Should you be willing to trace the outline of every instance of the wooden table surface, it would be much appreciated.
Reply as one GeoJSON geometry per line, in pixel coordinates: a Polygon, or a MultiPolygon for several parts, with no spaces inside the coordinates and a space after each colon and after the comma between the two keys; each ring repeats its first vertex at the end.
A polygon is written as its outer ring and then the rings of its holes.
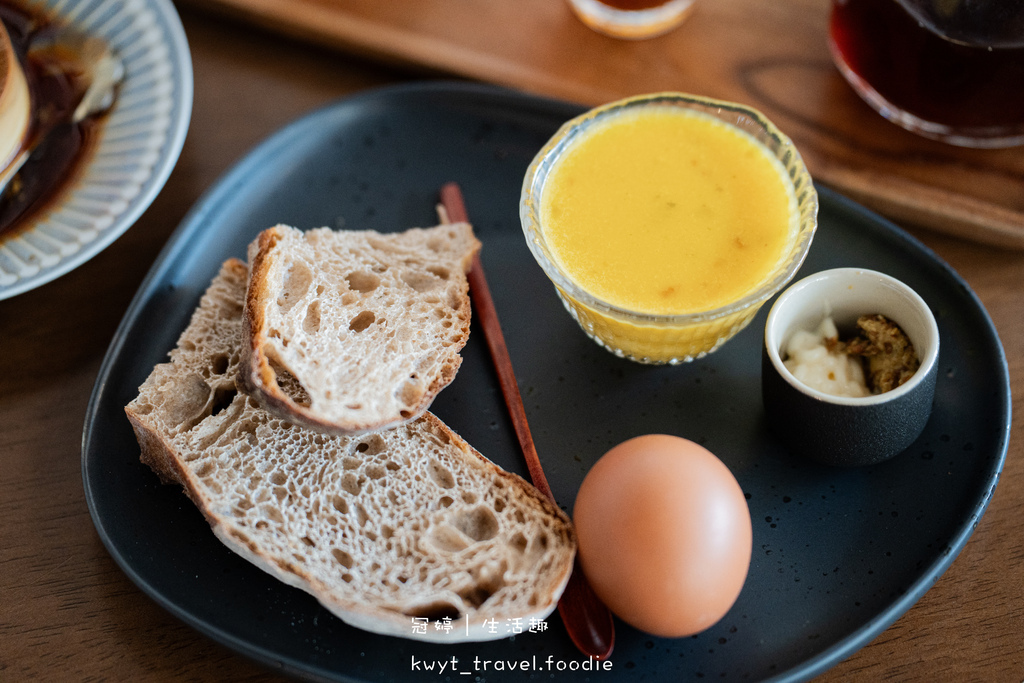
{"type": "Polygon", "coordinates": [[[758,108],[795,141],[814,178],[892,217],[1006,248],[1024,249],[1024,156],[1019,149],[981,150],[949,146],[910,133],[876,115],[848,86],[831,61],[827,38],[830,0],[716,0],[698,2],[691,16],[676,30],[647,41],[616,41],[590,30],[577,20],[564,0],[434,0],[383,3],[378,0],[180,0],[191,5],[218,10],[282,32],[353,52],[593,105],[635,94],[674,90],[739,102],[758,108]]]}
{"type": "MultiPolygon", "coordinates": [[[[166,239],[198,197],[242,154],[282,125],[323,104],[365,88],[424,76],[273,36],[184,7],[182,15],[194,59],[195,101],[190,131],[179,162],[164,190],[131,230],[95,258],[60,279],[0,304],[0,550],[0,681],[77,680],[153,681],[178,680],[271,681],[277,676],[197,633],[152,602],[126,578],[108,555],[94,529],[84,500],[80,464],[81,435],[87,403],[106,348],[133,294],[166,239]]],[[[1016,410],[1006,467],[989,509],[959,558],[914,607],[872,643],[819,678],[823,681],[1021,681],[1024,677],[1024,539],[1020,511],[1024,506],[1024,445],[1020,412],[1016,410]]],[[[1020,291],[1024,276],[1024,253],[984,246],[909,227],[967,280],[992,315],[1008,356],[1015,408],[1020,406],[1024,376],[1024,319],[1020,291]]]]}

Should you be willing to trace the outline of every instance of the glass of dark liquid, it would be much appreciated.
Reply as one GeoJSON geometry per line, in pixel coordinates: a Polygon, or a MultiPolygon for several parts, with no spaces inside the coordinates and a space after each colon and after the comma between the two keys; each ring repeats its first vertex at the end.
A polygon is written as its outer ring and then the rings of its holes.
{"type": "Polygon", "coordinates": [[[835,63],[859,95],[885,117],[911,131],[955,145],[970,147],[1006,147],[1024,144],[1024,0],[833,0],[829,31],[830,46],[835,63]]]}

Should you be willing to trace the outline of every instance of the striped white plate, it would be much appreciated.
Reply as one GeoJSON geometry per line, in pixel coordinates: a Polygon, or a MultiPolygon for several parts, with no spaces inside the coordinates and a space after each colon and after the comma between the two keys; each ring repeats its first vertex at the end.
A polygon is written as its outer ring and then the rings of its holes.
{"type": "Polygon", "coordinates": [[[45,283],[77,267],[109,245],[136,221],[162,188],[181,151],[191,114],[193,87],[191,60],[183,28],[171,0],[32,0],[35,6],[109,42],[124,63],[126,75],[115,103],[102,128],[100,138],[77,179],[52,208],[42,213],[33,225],[12,235],[0,235],[0,299],[11,297],[45,283]]]}

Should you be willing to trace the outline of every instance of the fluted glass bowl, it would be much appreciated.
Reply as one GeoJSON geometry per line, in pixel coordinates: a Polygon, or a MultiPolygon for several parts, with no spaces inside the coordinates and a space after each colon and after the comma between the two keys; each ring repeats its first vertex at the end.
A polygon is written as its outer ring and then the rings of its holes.
{"type": "Polygon", "coordinates": [[[617,356],[648,364],[675,364],[692,361],[714,351],[746,326],[765,302],[791,280],[804,260],[817,225],[817,195],[806,167],[790,139],[782,133],[760,112],[738,104],[679,93],[657,93],[628,98],[599,107],[565,123],[539,152],[527,170],[521,194],[520,216],[527,243],[537,261],[554,285],[565,307],[589,337],[617,356]],[[549,248],[541,223],[541,200],[548,177],[568,149],[596,123],[625,111],[644,107],[674,107],[702,112],[751,135],[775,155],[784,168],[794,190],[796,228],[788,252],[760,284],[737,300],[710,310],[674,315],[657,315],[625,309],[603,300],[580,287],[561,267],[549,248]]]}

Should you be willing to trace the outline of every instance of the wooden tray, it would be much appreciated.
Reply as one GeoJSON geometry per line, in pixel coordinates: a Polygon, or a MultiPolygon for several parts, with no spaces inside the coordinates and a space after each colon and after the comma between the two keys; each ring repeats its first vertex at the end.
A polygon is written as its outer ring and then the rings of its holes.
{"type": "Polygon", "coordinates": [[[660,38],[638,42],[614,40],[589,30],[578,21],[564,1],[555,0],[183,0],[194,6],[216,9],[297,37],[379,59],[411,65],[429,72],[456,75],[592,105],[633,94],[663,90],[678,90],[741,102],[759,108],[796,142],[815,178],[908,227],[920,226],[1003,248],[1024,249],[1024,153],[1023,149],[977,150],[958,148],[920,138],[884,120],[859,99],[831,63],[827,41],[828,0],[703,0],[682,27],[660,38]]]}

